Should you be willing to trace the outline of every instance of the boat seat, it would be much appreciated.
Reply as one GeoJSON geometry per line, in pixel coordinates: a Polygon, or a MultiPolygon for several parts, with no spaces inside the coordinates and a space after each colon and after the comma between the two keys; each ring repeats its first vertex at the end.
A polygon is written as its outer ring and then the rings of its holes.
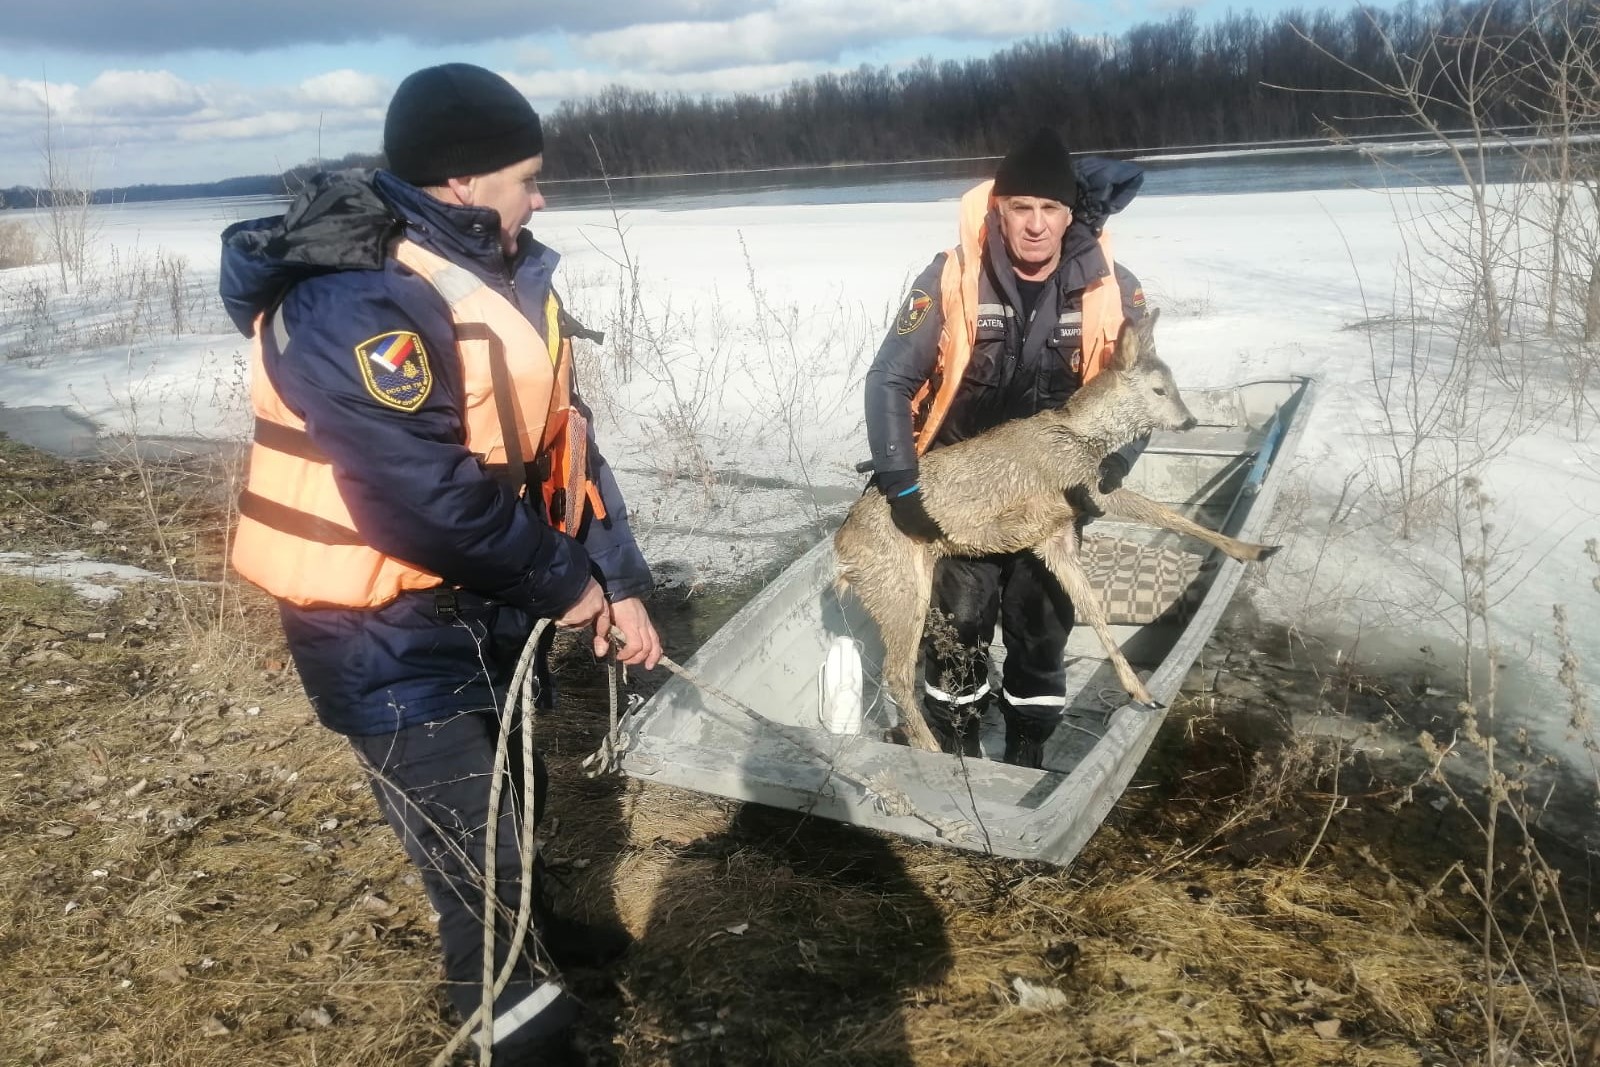
{"type": "Polygon", "coordinates": [[[1234,457],[1254,454],[1260,446],[1261,431],[1234,426],[1203,426],[1181,432],[1161,431],[1153,433],[1146,451],[1153,453],[1234,457]]]}

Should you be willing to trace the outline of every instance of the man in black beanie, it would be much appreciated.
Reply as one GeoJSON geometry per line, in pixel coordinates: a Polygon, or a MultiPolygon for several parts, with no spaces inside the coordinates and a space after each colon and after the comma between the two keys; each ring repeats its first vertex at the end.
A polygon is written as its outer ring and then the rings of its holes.
{"type": "Polygon", "coordinates": [[[408,76],[397,89],[386,115],[383,144],[391,173],[411,185],[427,190],[443,202],[494,209],[499,216],[502,247],[507,256],[516,255],[518,238],[533,213],[545,205],[536,180],[542,166],[543,136],[539,118],[524,96],[502,77],[473,65],[456,63],[427,68],[408,76]]]}
{"type": "Polygon", "coordinates": [[[662,649],[643,600],[653,584],[612,473],[600,454],[572,382],[571,338],[582,329],[562,310],[552,284],[558,257],[523,228],[544,202],[538,184],[544,142],[538,117],[524,96],[499,74],[461,63],[418,70],[402,82],[389,106],[384,135],[390,170],[317,175],[284,216],[237,224],[224,234],[221,295],[237,326],[254,341],[252,396],[256,431],[232,561],[239,572],[277,598],[288,645],[311,703],[324,724],[347,737],[371,779],[378,805],[419,869],[439,922],[447,992],[463,1018],[472,1017],[483,997],[486,827],[497,826],[495,964],[513,967],[488,1028],[496,1064],[581,1062],[570,1041],[577,1003],[562,983],[561,968],[599,963],[626,948],[626,934],[551,916],[517,845],[524,818],[537,822],[544,791],[543,762],[525,769],[519,737],[528,724],[514,716],[502,807],[489,811],[498,732],[514,667],[539,619],[591,631],[595,655],[620,631],[619,660],[653,669],[662,649]],[[510,937],[524,881],[534,883],[534,932],[516,945],[510,937]],[[534,797],[524,796],[524,769],[532,776],[534,797]]]}
{"type": "MultiPolygon", "coordinates": [[[[925,541],[943,533],[922,504],[917,459],[924,451],[969,438],[1004,422],[1058,407],[1108,362],[1121,324],[1145,315],[1143,292],[1134,276],[1112,257],[1103,222],[1133,199],[1142,181],[1141,167],[1097,158],[1074,161],[1059,134],[1042,128],[1007,153],[992,179],[973,188],[961,200],[960,244],[935,258],[918,278],[865,378],[866,422],[877,488],[888,498],[893,519],[904,534],[925,541]]],[[[925,717],[947,751],[979,756],[984,713],[996,698],[991,689],[988,649],[998,621],[1007,651],[998,703],[1004,722],[1004,761],[1030,767],[1043,765],[1044,746],[1064,713],[1065,645],[1075,615],[1070,600],[1031,553],[993,557],[940,559],[934,578],[933,617],[948,619],[953,634],[930,633],[922,655],[925,717]]],[[[1102,465],[1102,488],[1108,492],[1127,473],[1139,446],[1131,446],[1102,465]]]]}

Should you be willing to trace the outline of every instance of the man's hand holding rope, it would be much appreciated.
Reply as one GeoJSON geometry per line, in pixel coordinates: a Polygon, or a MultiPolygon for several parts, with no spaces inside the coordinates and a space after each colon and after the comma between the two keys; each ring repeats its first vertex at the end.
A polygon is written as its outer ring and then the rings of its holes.
{"type": "Polygon", "coordinates": [[[611,606],[611,623],[621,634],[618,662],[626,666],[641,665],[647,670],[653,670],[660,660],[663,652],[661,640],[641,598],[634,597],[616,601],[611,606]]]}
{"type": "Polygon", "coordinates": [[[566,629],[593,628],[593,652],[596,657],[603,658],[608,652],[609,644],[605,635],[609,634],[612,625],[611,606],[605,597],[603,588],[591,577],[578,600],[565,612],[554,620],[557,626],[566,629]]]}
{"type": "Polygon", "coordinates": [[[609,603],[598,583],[591,578],[579,600],[555,621],[558,626],[567,629],[593,628],[593,652],[598,657],[604,657],[611,647],[608,638],[614,628],[620,633],[618,662],[626,666],[641,665],[648,670],[656,668],[662,654],[661,641],[641,598],[633,597],[609,603]]]}

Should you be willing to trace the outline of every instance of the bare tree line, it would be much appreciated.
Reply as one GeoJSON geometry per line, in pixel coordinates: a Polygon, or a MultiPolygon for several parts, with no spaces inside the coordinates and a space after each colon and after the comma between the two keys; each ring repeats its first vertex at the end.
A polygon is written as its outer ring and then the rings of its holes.
{"type": "MultiPolygon", "coordinates": [[[[1500,131],[1593,121],[1593,116],[1562,103],[1586,91],[1569,80],[1591,72],[1573,58],[1594,45],[1597,0],[1435,0],[1388,9],[1290,9],[1268,18],[1244,10],[1202,25],[1190,9],[1114,36],[1080,36],[1068,28],[1027,40],[982,59],[937,62],[927,57],[903,70],[869,67],[802,80],[775,94],[719,97],[649,92],[614,86],[584,100],[564,102],[546,115],[546,175],[552,178],[599,177],[603,168],[617,176],[999,155],[1042,123],[1061,128],[1078,151],[1104,151],[1450,130],[1468,126],[1500,131]],[[1375,88],[1374,78],[1393,78],[1399,62],[1415,91],[1402,98],[1375,88]],[[1493,79],[1479,68],[1487,41],[1505,53],[1493,79]]],[[[138,186],[95,193],[96,201],[293,192],[316,169],[383,165],[382,154],[354,152],[339,160],[307,162],[282,173],[191,185],[138,186]]],[[[51,204],[60,191],[51,188],[5,190],[10,205],[51,204]]]]}
{"type": "Polygon", "coordinates": [[[1427,4],[1409,2],[1390,10],[1289,10],[1269,18],[1237,11],[1203,26],[1189,10],[1115,36],[1083,37],[1066,28],[966,62],[922,60],[904,71],[870,67],[807,79],[771,96],[693,97],[613,87],[588,100],[564,103],[548,117],[547,172],[556,177],[598,176],[595,148],[613,175],[683,172],[998,155],[1042,123],[1064,129],[1077,149],[1098,151],[1292,139],[1327,135],[1416,131],[1416,116],[1392,98],[1371,92],[1369,74],[1392,69],[1394,53],[1418,58],[1417,80],[1435,90],[1428,115],[1443,125],[1467,103],[1479,118],[1496,127],[1519,123],[1550,98],[1531,91],[1492,102],[1462,99],[1461,63],[1470,61],[1471,39],[1512,39],[1536,20],[1544,6],[1524,0],[1439,1],[1427,4]]]}

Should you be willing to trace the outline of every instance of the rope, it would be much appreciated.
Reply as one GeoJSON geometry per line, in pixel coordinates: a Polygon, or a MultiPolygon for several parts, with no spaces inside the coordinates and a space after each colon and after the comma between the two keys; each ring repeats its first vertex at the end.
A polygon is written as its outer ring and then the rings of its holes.
{"type": "Polygon", "coordinates": [[[629,739],[621,729],[621,718],[619,714],[620,672],[615,655],[616,648],[620,647],[620,642],[613,642],[611,652],[607,658],[607,683],[609,714],[609,724],[607,732],[599,748],[580,763],[587,777],[594,778],[620,771],[622,758],[629,746],[629,739]]]}
{"type": "MultiPolygon", "coordinates": [[[[539,619],[524,646],[508,687],[509,703],[501,710],[490,784],[488,823],[485,829],[482,997],[478,1009],[462,1024],[433,1060],[430,1067],[445,1067],[476,1028],[480,1067],[491,1067],[494,1003],[512,975],[531,921],[536,832],[532,813],[526,810],[536,795],[533,728],[537,682],[533,669],[540,640],[552,620],[539,619]],[[494,964],[498,863],[498,827],[512,720],[521,718],[524,798],[518,843],[522,869],[518,909],[506,958],[497,973],[494,964]]],[[[804,731],[769,719],[663,654],[658,662],[676,676],[748,717],[826,767],[829,774],[854,787],[882,814],[916,818],[947,840],[961,840],[972,834],[972,825],[964,820],[954,822],[922,813],[885,771],[865,780],[835,767],[834,758],[814,745],[804,731]]],[[[582,763],[591,777],[618,770],[629,741],[623,734],[619,709],[620,677],[614,651],[627,643],[621,631],[613,627],[609,636],[613,648],[608,660],[609,726],[601,747],[582,763]]]]}
{"type": "Polygon", "coordinates": [[[534,802],[536,787],[533,754],[533,717],[536,693],[536,676],[532,669],[540,640],[551,620],[539,619],[519,658],[508,689],[509,703],[501,711],[490,785],[489,814],[485,835],[483,927],[483,996],[478,1010],[461,1025],[433,1060],[430,1067],[445,1067],[477,1027],[480,1067],[489,1067],[491,1062],[494,1003],[511,977],[530,923],[536,842],[534,820],[526,806],[534,802]],[[495,916],[498,905],[496,881],[499,812],[509,747],[510,722],[520,714],[522,727],[523,781],[523,808],[519,844],[522,868],[518,910],[507,957],[497,975],[494,968],[495,916]]]}

